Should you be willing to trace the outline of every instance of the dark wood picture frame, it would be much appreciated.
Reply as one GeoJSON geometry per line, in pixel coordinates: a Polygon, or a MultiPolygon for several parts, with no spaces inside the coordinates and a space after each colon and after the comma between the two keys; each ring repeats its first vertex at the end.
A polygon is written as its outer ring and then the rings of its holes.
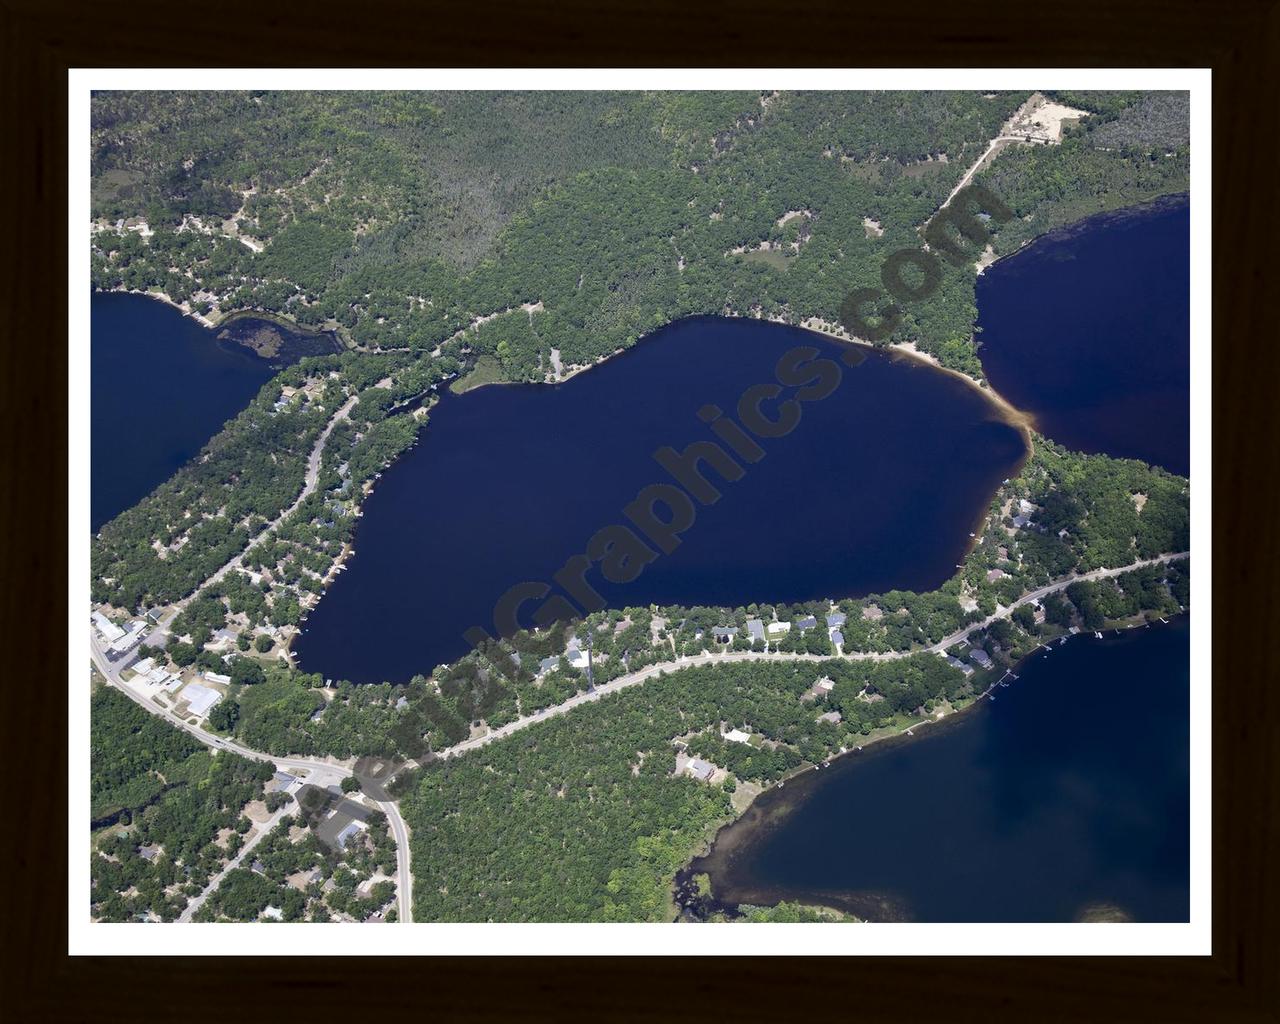
{"type": "MultiPolygon", "coordinates": [[[[9,939],[0,1007],[11,1021],[219,1019],[317,1011],[492,1021],[535,1017],[661,1020],[694,1015],[787,1019],[802,1012],[873,1019],[1259,1021],[1280,1019],[1280,760],[1277,756],[1277,661],[1269,635],[1275,614],[1276,430],[1275,328],[1264,315],[1276,214],[1275,184],[1280,8],[1275,1],[1131,5],[1086,0],[1067,9],[1009,4],[765,5],[702,9],[665,0],[604,11],[582,2],[433,6],[396,2],[367,6],[214,5],[206,10],[147,2],[125,7],[7,0],[3,5],[4,199],[8,240],[0,310],[9,329],[0,381],[9,468],[5,482],[4,613],[18,652],[37,654],[45,669],[37,679],[13,661],[2,722],[12,771],[2,919],[9,939]],[[183,957],[156,962],[66,955],[66,646],[67,260],[83,258],[67,248],[67,68],[115,66],[528,66],[1212,67],[1213,71],[1214,550],[1213,955],[1185,958],[738,959],[697,956],[661,960],[417,959],[393,963],[279,956],[220,964],[183,957]]],[[[359,952],[345,930],[334,938],[335,952],[359,952]]]]}

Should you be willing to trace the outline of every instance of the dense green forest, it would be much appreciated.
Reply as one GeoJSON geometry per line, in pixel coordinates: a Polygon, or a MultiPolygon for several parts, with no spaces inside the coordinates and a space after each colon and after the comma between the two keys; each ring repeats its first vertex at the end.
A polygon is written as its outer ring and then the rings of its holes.
{"type": "MultiPolygon", "coordinates": [[[[407,687],[330,685],[273,657],[317,600],[354,537],[360,503],[377,473],[416,442],[436,388],[469,379],[548,380],[555,355],[570,370],[603,358],[669,321],[701,312],[835,323],[852,288],[877,286],[888,254],[919,247],[921,230],[1025,93],[104,93],[93,97],[93,285],[161,293],[212,319],[254,310],[341,332],[350,351],[306,359],[279,374],[176,475],[104,528],[92,542],[93,600],[131,613],[190,597],[165,650],[146,651],[164,665],[227,671],[233,682],[208,724],[268,753],[409,758],[424,766],[401,780],[413,833],[416,913],[437,920],[657,920],[669,918],[672,874],[733,811],[738,785],[769,785],[846,747],[971,701],[999,670],[1045,639],[1188,605],[1189,565],[1159,566],[1071,588],[978,632],[954,657],[985,649],[997,668],[973,672],[921,651],[1051,580],[1190,547],[1188,481],[1137,462],[1071,453],[1038,436],[1024,469],[995,494],[974,550],[938,591],[738,607],[647,607],[610,610],[481,648],[451,666],[425,666],[407,687]],[[726,649],[812,654],[817,661],[763,661],[681,670],[457,758],[432,759],[482,722],[494,728],[586,690],[586,674],[566,664],[536,675],[539,661],[590,635],[596,684],[681,656],[726,649]],[[905,655],[883,663],[838,659],[826,628],[794,629],[770,643],[748,639],[747,620],[794,622],[843,613],[843,651],[905,655]],[[711,784],[672,772],[681,756],[702,756],[721,770],[711,784]],[[329,429],[314,490],[295,508],[317,440],[329,429]],[[229,666],[207,644],[228,624],[240,632],[229,666]],[[205,580],[237,554],[242,567],[201,590],[205,580]],[[725,741],[727,727],[747,728],[752,743],[725,741]]],[[[96,692],[93,707],[93,914],[105,920],[175,917],[239,843],[240,807],[260,795],[270,767],[207,751],[110,690],[96,692]]],[[[1011,146],[978,176],[1016,215],[992,229],[998,254],[1088,214],[1187,190],[1189,159],[1185,94],[1059,93],[1054,98],[1091,112],[1055,146],[1011,146]]],[[[372,822],[367,845],[339,861],[311,837],[293,844],[287,823],[261,845],[260,868],[233,871],[200,913],[205,920],[255,920],[270,906],[286,920],[368,919],[394,897],[386,822],[372,822]]],[[[947,366],[980,376],[973,343],[975,266],[944,263],[940,288],[910,307],[886,342],[913,342],[947,366]]],[[[747,909],[746,919],[806,920],[803,908],[747,909]]]]}
{"type": "MultiPolygon", "coordinates": [[[[694,313],[723,312],[836,322],[850,288],[876,285],[886,254],[919,245],[918,231],[1023,96],[1018,93],[620,94],[104,93],[94,98],[94,275],[98,287],[158,289],[221,313],[254,308],[343,329],[361,350],[307,359],[281,373],[180,472],[101,530],[92,548],[93,599],[135,612],[187,597],[220,566],[243,551],[253,589],[232,578],[204,595],[263,631],[295,628],[349,541],[366,482],[414,442],[424,419],[403,414],[412,399],[480,364],[484,378],[545,379],[555,350],[565,366],[583,365],[627,345],[664,322],[694,313]],[[308,456],[328,425],[321,487],[270,537],[261,533],[300,493],[308,456]],[[333,418],[357,394],[360,400],[346,420],[333,418]],[[123,225],[147,217],[150,235],[123,225]],[[285,389],[310,388],[284,401],[285,389]]],[[[1186,187],[1186,96],[1127,93],[1061,97],[1096,111],[1059,146],[1014,147],[982,175],[1019,215],[1001,228],[994,242],[1004,252],[1042,230],[1100,208],[1186,187]]],[[[974,266],[945,262],[939,288],[909,309],[889,341],[914,341],[952,367],[980,374],[972,343],[974,266]]],[[[190,663],[208,636],[198,627],[180,655],[190,663]]]]}
{"type": "MultiPolygon", "coordinates": [[[[233,578],[209,592],[235,612],[276,626],[297,625],[301,603],[320,592],[322,580],[354,530],[354,514],[366,482],[415,442],[426,416],[409,413],[413,402],[456,373],[457,364],[449,359],[413,362],[404,354],[347,354],[307,358],[280,373],[184,467],[141,502],[106,524],[92,542],[93,599],[129,609],[169,603],[188,596],[220,567],[259,538],[264,527],[290,508],[303,490],[307,461],[323,431],[349,399],[358,398],[349,415],[335,424],[325,446],[316,490],[268,537],[247,553],[244,564],[260,576],[266,570],[268,587],[255,597],[233,578]]],[[[192,624],[197,649],[222,622],[208,619],[208,631],[190,611],[181,625],[192,624]]]]}
{"type": "Polygon", "coordinates": [[[1100,212],[1140,204],[1162,196],[1186,191],[1189,184],[1189,95],[1183,92],[1103,93],[1060,93],[1061,101],[1095,113],[1067,131],[1061,146],[1014,147],[1005,151],[976,178],[1006,202],[1017,216],[999,226],[993,246],[1004,256],[1040,234],[1100,212]]]}
{"type": "MultiPolygon", "coordinates": [[[[214,315],[252,308],[283,314],[303,324],[339,326],[358,344],[427,353],[450,343],[468,361],[487,356],[511,380],[545,379],[553,348],[569,366],[589,364],[671,320],[700,312],[839,321],[843,298],[855,287],[875,286],[886,255],[919,244],[917,233],[1026,94],[1019,93],[909,92],[819,93],[99,93],[93,104],[94,282],[98,287],[157,290],[214,315]],[[511,313],[475,330],[481,317],[536,306],[536,314],[511,313]],[[152,234],[130,229],[140,217],[152,234]]],[[[1074,216],[1187,188],[1186,127],[1175,94],[1071,97],[1095,113],[1060,146],[1016,148],[1003,153],[986,176],[1020,217],[999,233],[1002,252],[1074,216]]],[[[888,341],[913,341],[951,365],[972,372],[973,266],[948,267],[938,292],[914,305],[888,341]]]]}
{"type": "Polygon", "coordinates": [[[92,868],[91,911],[100,920],[123,921],[151,915],[165,921],[175,919],[239,845],[238,823],[248,824],[241,811],[249,801],[262,798],[264,782],[272,776],[271,765],[223,752],[215,755],[181,731],[157,719],[117,691],[100,686],[91,698],[91,811],[95,829],[92,868]],[[225,845],[216,842],[220,830],[233,830],[225,845]]]}
{"type": "MultiPolygon", "coordinates": [[[[562,660],[554,670],[535,675],[542,658],[562,654],[572,637],[592,636],[595,683],[600,684],[650,665],[712,650],[766,650],[827,656],[835,654],[826,628],[792,629],[776,641],[750,641],[745,626],[748,618],[797,622],[810,615],[820,622],[833,610],[845,614],[843,652],[906,653],[936,643],[1050,581],[1101,568],[1122,567],[1140,559],[1189,549],[1189,489],[1186,479],[1136,461],[1072,453],[1038,437],[1026,465],[992,499],[984,527],[962,568],[938,590],[926,593],[895,591],[839,600],[750,605],[736,608],[664,606],[608,610],[481,648],[452,665],[427,667],[406,686],[338,684],[326,689],[321,675],[300,673],[276,661],[230,692],[224,726],[249,746],[276,754],[376,755],[417,759],[463,740],[480,720],[494,727],[562,702],[588,687],[586,673],[562,660]],[[1026,501],[1034,508],[1029,524],[1013,524],[1026,501]],[[722,629],[737,630],[731,640],[716,639],[722,629]]],[[[1062,597],[1057,627],[1093,623],[1093,615],[1062,597]]],[[[877,727],[862,704],[845,709],[847,728],[877,727]]],[[[761,775],[773,777],[792,766],[784,754],[761,775]]],[[[1184,596],[1170,603],[1171,588],[1163,588],[1165,613],[1187,602],[1184,596]]],[[[1123,597],[1117,583],[1081,585],[1123,597]]],[[[1020,640],[1041,635],[1042,629],[1014,627],[1020,640]]]]}
{"type": "Polygon", "coordinates": [[[253,863],[230,871],[194,916],[197,922],[272,920],[267,908],[274,908],[283,922],[365,921],[386,910],[385,920],[395,921],[396,909],[385,909],[395,898],[396,851],[384,813],[371,812],[366,828],[340,852],[331,849],[303,825],[301,816],[285,816],[253,851],[253,863]]]}
{"type": "MultiPolygon", "coordinates": [[[[93,816],[91,913],[101,921],[174,920],[243,844],[252,823],[244,812],[249,801],[262,800],[269,811],[294,798],[280,793],[265,793],[264,784],[272,778],[272,765],[224,752],[214,754],[189,735],[141,709],[117,690],[99,686],[93,693],[91,708],[91,812],[93,816]]],[[[396,849],[385,814],[371,811],[364,832],[335,852],[306,827],[311,818],[286,816],[254,850],[251,862],[228,873],[193,919],[201,921],[254,920],[269,906],[277,908],[285,921],[367,920],[381,910],[393,921],[396,911],[386,907],[395,897],[396,849]]]]}
{"type": "MultiPolygon", "coordinates": [[[[674,775],[677,738],[705,733],[723,722],[746,723],[797,759],[822,760],[837,750],[843,734],[800,698],[819,674],[834,672],[843,677],[850,663],[836,661],[815,666],[798,662],[753,663],[684,670],[608,697],[465,756],[427,765],[402,807],[412,832],[415,872],[415,917],[425,920],[670,920],[669,891],[673,875],[716,824],[730,816],[730,786],[674,775]]],[[[919,686],[932,700],[964,689],[963,676],[936,657],[924,656],[893,666],[893,689],[912,687],[907,678],[919,675],[919,686]]],[[[744,771],[744,777],[775,778],[770,771],[744,771]]]]}

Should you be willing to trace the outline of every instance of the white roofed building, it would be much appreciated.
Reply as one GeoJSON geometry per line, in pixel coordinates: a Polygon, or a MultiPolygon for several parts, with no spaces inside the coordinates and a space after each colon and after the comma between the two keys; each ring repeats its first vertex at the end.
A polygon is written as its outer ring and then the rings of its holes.
{"type": "Polygon", "coordinates": [[[125,636],[125,630],[114,623],[99,611],[94,611],[91,615],[92,622],[103,641],[110,645],[125,636]]]}
{"type": "Polygon", "coordinates": [[[222,697],[220,693],[196,683],[190,683],[182,692],[182,697],[187,701],[189,712],[199,717],[204,717],[208,712],[222,697]]]}
{"type": "Polygon", "coordinates": [[[128,629],[121,636],[111,643],[108,649],[108,657],[114,660],[119,658],[135,648],[140,642],[147,629],[146,623],[140,620],[129,623],[128,629]]]}

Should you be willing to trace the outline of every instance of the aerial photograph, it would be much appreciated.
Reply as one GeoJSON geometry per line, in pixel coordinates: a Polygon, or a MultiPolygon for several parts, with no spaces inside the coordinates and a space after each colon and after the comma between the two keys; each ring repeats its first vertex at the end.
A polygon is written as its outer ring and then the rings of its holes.
{"type": "Polygon", "coordinates": [[[88,97],[88,222],[74,221],[71,258],[88,273],[86,336],[73,345],[91,398],[82,412],[88,499],[73,519],[91,568],[72,610],[90,657],[72,662],[72,703],[87,705],[87,822],[73,818],[72,911],[91,931],[115,924],[209,924],[209,929],[121,929],[119,934],[231,934],[230,924],[650,923],[726,925],[704,936],[787,932],[732,925],[809,922],[832,941],[885,924],[1187,924],[1193,917],[1193,692],[1191,589],[1192,339],[1191,92],[1159,90],[980,89],[859,90],[352,89],[335,75],[332,89],[96,89],[88,97]]]}

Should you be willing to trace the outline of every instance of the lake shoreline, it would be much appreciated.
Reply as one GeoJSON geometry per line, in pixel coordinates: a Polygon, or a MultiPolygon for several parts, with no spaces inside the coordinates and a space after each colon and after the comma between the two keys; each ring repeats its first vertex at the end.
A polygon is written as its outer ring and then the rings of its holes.
{"type": "MultiPolygon", "coordinates": [[[[1027,652],[963,707],[870,738],[852,749],[835,755],[820,766],[811,764],[795,769],[780,780],[754,794],[735,816],[720,823],[675,874],[671,891],[673,900],[688,888],[695,875],[708,874],[713,890],[703,904],[715,911],[736,917],[740,906],[771,906],[784,902],[830,909],[855,916],[859,921],[874,923],[895,920],[889,898],[870,893],[853,901],[847,896],[794,892],[774,899],[772,894],[746,892],[744,899],[724,900],[715,895],[715,873],[723,863],[710,863],[713,856],[726,862],[751,843],[758,831],[789,815],[797,804],[813,796],[808,790],[823,780],[812,774],[841,762],[847,771],[850,755],[868,752],[879,757],[918,738],[913,732],[928,725],[945,726],[964,724],[975,710],[1011,677],[1015,682],[1031,659],[1074,638],[1090,636],[1090,631],[1084,630],[1076,634],[1061,634],[1027,652]],[[794,784],[787,796],[792,799],[797,779],[803,787],[800,797],[774,809],[772,804],[784,799],[778,795],[788,781],[794,784]],[[876,907],[890,915],[882,917],[875,915],[876,907]]],[[[1181,624],[1192,614],[1189,609],[1163,620],[1153,612],[1108,624],[1101,631],[1104,637],[1153,626],[1181,624]]],[[[924,735],[936,736],[941,730],[934,728],[924,735]]],[[[684,908],[677,902],[682,915],[684,908]]]]}
{"type": "Polygon", "coordinates": [[[976,282],[978,356],[987,379],[1016,407],[1027,410],[1040,432],[1070,450],[1136,459],[1186,476],[1190,427],[1186,394],[1189,384],[1188,241],[1190,204],[1187,194],[1173,194],[1139,205],[1104,211],[1038,235],[988,269],[976,282]]]}
{"type": "MultiPolygon", "coordinates": [[[[98,294],[118,294],[137,295],[158,301],[177,310],[203,327],[215,332],[227,327],[240,320],[253,319],[265,321],[300,335],[317,338],[332,335],[340,346],[333,351],[337,353],[350,350],[354,345],[342,325],[331,328],[319,328],[301,324],[285,314],[255,309],[241,309],[219,314],[215,320],[195,312],[188,302],[178,302],[162,290],[144,290],[121,287],[106,288],[94,287],[91,291],[98,294]]],[[[251,346],[242,346],[254,351],[251,346]]]]}
{"type": "MultiPolygon", "coordinates": [[[[834,464],[852,467],[823,488],[846,504],[856,498],[875,512],[852,523],[830,503],[807,509],[800,520],[820,524],[805,542],[794,541],[790,586],[779,592],[773,554],[751,547],[768,528],[753,507],[762,501],[776,512],[770,523],[793,511],[758,472],[746,475],[735,491],[746,504],[740,513],[716,509],[715,534],[698,534],[705,549],[691,547],[647,570],[642,586],[661,603],[735,604],[746,593],[755,601],[837,599],[897,589],[929,590],[946,582],[969,550],[995,490],[1024,464],[1029,452],[1025,436],[995,415],[989,402],[944,376],[917,372],[895,352],[873,353],[829,400],[805,407],[805,427],[817,442],[855,423],[867,429],[926,397],[930,416],[871,450],[855,445],[842,448],[834,464]],[[707,582],[707,552],[733,535],[745,553],[733,566],[739,575],[716,578],[694,593],[695,581],[707,582]],[[899,488],[918,491],[941,479],[951,481],[937,502],[913,502],[909,516],[889,509],[899,488]],[[853,468],[880,464],[892,452],[904,468],[869,492],[866,474],[853,468]],[[825,536],[842,537],[841,556],[834,563],[825,536]],[[900,570],[893,552],[910,543],[913,553],[900,570]],[[872,543],[889,536],[894,544],[872,543]]],[[[615,497],[573,500],[560,531],[567,552],[615,518],[640,485],[667,473],[652,457],[662,442],[683,446],[703,435],[693,412],[711,401],[734,409],[747,388],[772,379],[781,353],[809,345],[809,333],[787,325],[711,316],[686,319],[630,348],[605,371],[570,389],[535,381],[530,387],[472,388],[463,395],[448,394],[416,458],[406,469],[399,460],[381,484],[393,483],[402,511],[365,505],[380,534],[386,525],[424,537],[423,521],[444,524],[442,507],[430,487],[467,494],[475,471],[461,468],[459,451],[504,467],[493,493],[545,485],[535,468],[537,441],[521,423],[534,422],[568,437],[585,407],[596,424],[613,424],[592,436],[587,458],[603,472],[615,497]],[[634,425],[607,413],[623,406],[633,411],[634,425]],[[662,393],[661,403],[637,401],[639,393],[662,393]],[[427,485],[431,466],[446,474],[427,485]],[[506,423],[491,439],[483,436],[497,422],[506,423]],[[467,474],[467,485],[447,482],[467,474]],[[526,454],[514,460],[512,446],[526,454]]],[[[323,639],[356,602],[343,593],[375,576],[383,594],[407,556],[422,574],[449,572],[454,555],[421,541],[391,553],[395,537],[374,543],[367,518],[355,542],[362,555],[356,577],[327,592],[308,617],[306,634],[295,646],[302,669],[357,682],[405,681],[465,654],[446,641],[492,615],[493,601],[511,586],[496,563],[483,563],[483,573],[464,588],[477,607],[466,617],[428,592],[415,598],[439,626],[438,639],[417,637],[400,652],[360,657],[323,639]]],[[[820,446],[797,439],[776,441],[788,457],[768,462],[770,478],[800,483],[804,465],[814,464],[811,482],[832,459],[820,446]]],[[[839,366],[843,344],[827,336],[812,345],[839,366]]],[[[606,581],[602,595],[618,607],[638,601],[635,590],[609,595],[606,581]]],[[[529,580],[556,570],[550,558],[522,572],[529,580]]],[[[381,629],[401,613],[386,609],[381,629]]]]}

